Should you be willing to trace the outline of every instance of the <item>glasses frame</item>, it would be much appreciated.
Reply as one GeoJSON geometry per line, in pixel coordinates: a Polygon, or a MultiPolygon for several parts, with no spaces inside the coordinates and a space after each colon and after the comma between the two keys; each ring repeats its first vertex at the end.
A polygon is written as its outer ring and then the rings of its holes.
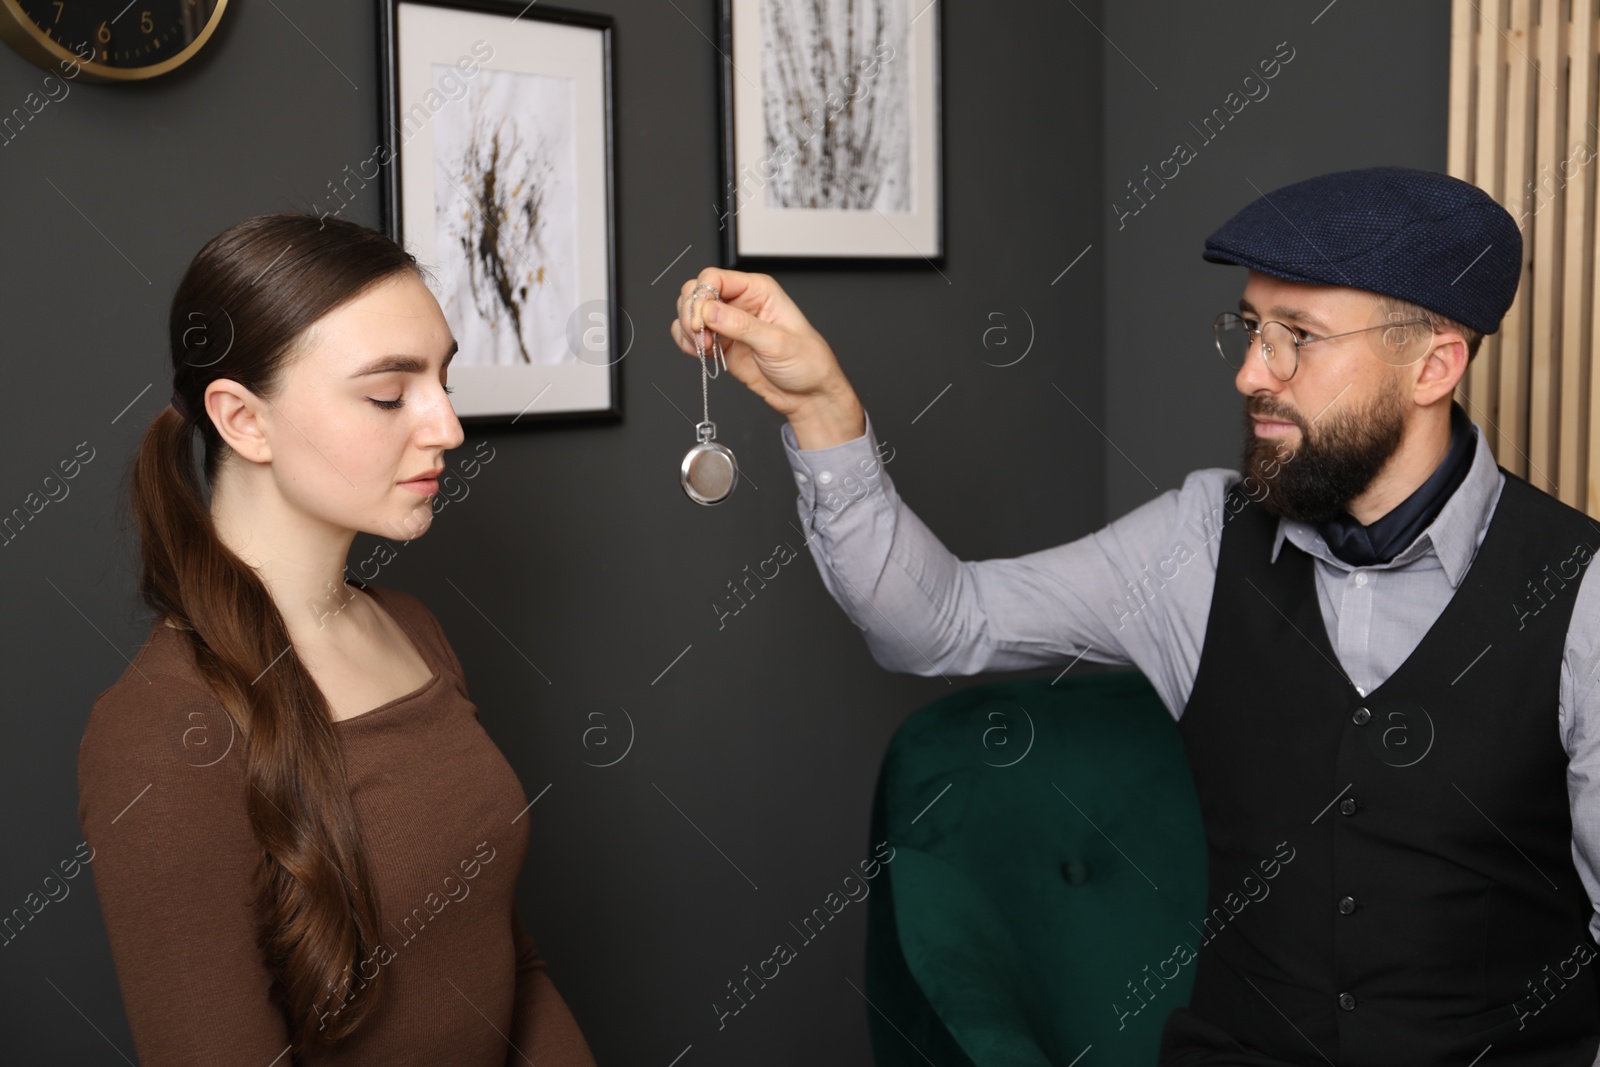
{"type": "MultiPolygon", "coordinates": [[[[1214,344],[1220,356],[1229,366],[1233,366],[1222,346],[1221,332],[1226,318],[1231,317],[1239,321],[1250,338],[1250,345],[1257,349],[1270,372],[1280,381],[1290,381],[1298,369],[1300,349],[1313,344],[1381,329],[1416,324],[1428,325],[1427,319],[1415,317],[1325,336],[1314,336],[1302,341],[1296,334],[1294,328],[1278,320],[1266,320],[1251,328],[1242,314],[1236,311],[1223,311],[1213,321],[1214,344]],[[1293,341],[1293,364],[1288,375],[1280,375],[1272,363],[1275,347],[1262,338],[1262,332],[1268,324],[1280,325],[1293,341]]],[[[1248,360],[1248,347],[1244,359],[1236,370],[1241,369],[1248,360]]]]}

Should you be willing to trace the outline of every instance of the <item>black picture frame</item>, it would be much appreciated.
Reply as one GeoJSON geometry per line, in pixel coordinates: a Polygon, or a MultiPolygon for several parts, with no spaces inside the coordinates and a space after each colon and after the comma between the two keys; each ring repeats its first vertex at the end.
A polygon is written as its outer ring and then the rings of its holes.
{"type": "MultiPolygon", "coordinates": [[[[717,201],[718,233],[725,264],[738,269],[783,269],[811,265],[898,269],[924,260],[936,269],[945,266],[944,185],[944,109],[942,99],[942,5],[936,0],[868,0],[904,12],[910,20],[906,36],[917,64],[907,89],[912,110],[911,127],[917,145],[928,144],[926,154],[910,161],[914,172],[913,200],[928,199],[925,217],[918,209],[920,232],[912,235],[892,216],[876,208],[852,212],[781,209],[789,233],[781,240],[751,232],[768,220],[754,217],[766,213],[750,193],[752,181],[762,186],[760,165],[752,172],[751,98],[766,92],[763,64],[753,57],[759,50],[761,34],[742,33],[740,19],[758,20],[763,2],[802,7],[796,0],[718,0],[718,93],[721,115],[718,168],[722,189],[717,201]],[[860,240],[838,240],[838,231],[850,228],[827,216],[855,215],[865,226],[860,240]]],[[[767,165],[783,157],[774,153],[759,161],[767,165]]],[[[830,95],[821,102],[833,114],[830,95]]],[[[791,140],[799,142],[806,125],[791,140]]]]}
{"type": "Polygon", "coordinates": [[[622,419],[621,362],[633,340],[633,327],[619,303],[615,195],[614,19],[609,15],[529,4],[526,0],[378,0],[380,89],[381,227],[430,269],[432,287],[463,346],[450,367],[453,399],[461,423],[527,425],[622,419]],[[496,150],[509,120],[507,142],[521,148],[530,162],[521,183],[495,182],[502,157],[508,168],[523,157],[491,151],[483,182],[459,181],[440,169],[437,140],[467,142],[459,159],[471,174],[481,163],[479,118],[499,119],[488,144],[496,150]],[[463,233],[448,242],[437,239],[444,222],[439,197],[453,194],[464,211],[463,233]],[[482,204],[528,190],[495,225],[482,204]],[[461,96],[438,91],[452,75],[461,96]],[[564,92],[571,101],[570,131],[561,104],[564,92]],[[439,117],[463,102],[471,113],[439,117]],[[531,178],[536,173],[558,176],[541,186],[531,178]],[[466,310],[463,292],[472,296],[475,308],[466,310]],[[525,306],[535,312],[524,319],[516,310],[525,306]],[[466,260],[466,285],[457,260],[466,260]],[[530,123],[538,137],[523,138],[530,123]]]}

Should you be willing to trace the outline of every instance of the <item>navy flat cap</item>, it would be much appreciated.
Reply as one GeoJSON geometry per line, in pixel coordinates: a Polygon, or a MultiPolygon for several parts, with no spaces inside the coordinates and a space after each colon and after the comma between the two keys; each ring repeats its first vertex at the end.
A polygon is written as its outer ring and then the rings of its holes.
{"type": "Polygon", "coordinates": [[[1208,261],[1240,265],[1287,281],[1361,289],[1406,300],[1486,334],[1494,334],[1515,296],[1521,274],[1522,236],[1512,216],[1479,187],[1445,174],[1402,167],[1378,167],[1326,174],[1283,187],[1248,204],[1206,240],[1203,256],[1208,261]]]}

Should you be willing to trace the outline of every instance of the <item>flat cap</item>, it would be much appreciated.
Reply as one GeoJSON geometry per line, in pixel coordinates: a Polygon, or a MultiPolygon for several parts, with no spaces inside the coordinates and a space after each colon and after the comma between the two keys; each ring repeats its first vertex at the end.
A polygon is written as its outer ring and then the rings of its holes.
{"type": "Polygon", "coordinates": [[[1522,242],[1520,230],[1510,214],[1478,186],[1442,173],[1399,167],[1377,167],[1326,174],[1289,185],[1252,201],[1206,239],[1203,256],[1208,261],[1238,265],[1293,282],[1356,288],[1403,299],[1489,335],[1496,332],[1515,295],[1521,272],[1522,242]]]}

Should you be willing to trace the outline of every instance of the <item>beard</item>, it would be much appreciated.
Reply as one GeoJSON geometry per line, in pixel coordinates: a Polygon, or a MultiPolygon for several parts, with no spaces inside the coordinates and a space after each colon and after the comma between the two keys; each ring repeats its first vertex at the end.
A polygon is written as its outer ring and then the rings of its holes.
{"type": "Polygon", "coordinates": [[[1403,437],[1405,408],[1398,380],[1390,380],[1365,407],[1354,410],[1345,409],[1318,416],[1314,427],[1298,414],[1279,407],[1269,398],[1247,397],[1244,411],[1245,435],[1242,463],[1245,477],[1253,476],[1269,487],[1260,504],[1270,514],[1315,525],[1339,516],[1349,501],[1363,493],[1397,450],[1403,437]],[[1279,438],[1256,435],[1250,415],[1292,422],[1300,430],[1300,442],[1291,449],[1279,438]]]}

